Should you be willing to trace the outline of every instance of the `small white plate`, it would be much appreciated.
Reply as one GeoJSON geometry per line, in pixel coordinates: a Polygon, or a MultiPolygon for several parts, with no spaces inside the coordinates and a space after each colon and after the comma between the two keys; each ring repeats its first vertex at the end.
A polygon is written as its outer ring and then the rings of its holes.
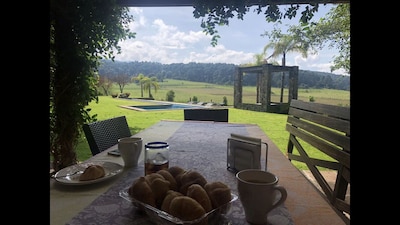
{"type": "Polygon", "coordinates": [[[108,179],[118,174],[123,171],[123,166],[119,164],[111,162],[101,161],[92,161],[94,162],[89,162],[77,164],[64,168],[58,171],[54,176],[55,180],[60,183],[68,185],[83,185],[95,183],[103,181],[108,179]],[[99,165],[103,167],[105,171],[105,176],[97,179],[84,181],[80,181],[79,178],[82,173],[75,174],[78,170],[83,172],[89,165],[99,165]]]}

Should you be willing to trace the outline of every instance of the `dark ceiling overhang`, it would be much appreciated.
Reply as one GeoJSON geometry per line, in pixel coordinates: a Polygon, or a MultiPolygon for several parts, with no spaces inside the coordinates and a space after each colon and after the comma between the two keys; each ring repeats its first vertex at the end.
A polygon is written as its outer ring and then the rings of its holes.
{"type": "MultiPolygon", "coordinates": [[[[194,2],[199,0],[118,0],[119,4],[126,7],[162,7],[183,6],[193,6],[194,2]]],[[[310,4],[317,3],[322,4],[326,3],[327,4],[331,4],[350,3],[350,0],[248,0],[248,6],[261,4],[259,2],[265,3],[269,3],[279,5],[303,4],[310,4]]],[[[215,1],[217,0],[210,0],[215,1]]],[[[222,2],[224,1],[219,0],[222,2]]]]}

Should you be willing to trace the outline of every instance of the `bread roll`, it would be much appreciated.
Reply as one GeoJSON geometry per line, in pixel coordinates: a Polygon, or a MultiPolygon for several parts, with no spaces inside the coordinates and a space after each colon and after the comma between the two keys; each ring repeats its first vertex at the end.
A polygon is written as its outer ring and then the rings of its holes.
{"type": "Polygon", "coordinates": [[[168,170],[175,179],[177,175],[182,173],[186,171],[182,168],[177,166],[172,166],[168,168],[168,170]]]}
{"type": "Polygon", "coordinates": [[[176,166],[171,166],[173,167],[169,167],[168,170],[175,179],[175,180],[177,184],[177,189],[179,192],[180,185],[181,187],[180,179],[182,175],[185,171],[183,168],[176,166]]]}
{"type": "Polygon", "coordinates": [[[183,175],[185,172],[178,174],[175,178],[177,185],[177,190],[179,191],[182,185],[181,183],[181,179],[183,175]]]}
{"type": "Polygon", "coordinates": [[[153,191],[152,190],[150,186],[147,182],[145,178],[143,176],[134,180],[131,186],[128,191],[128,194],[135,199],[143,203],[156,207],[156,202],[153,191]]]}
{"type": "Polygon", "coordinates": [[[177,197],[178,196],[183,196],[183,194],[177,191],[171,190],[169,190],[166,195],[163,201],[161,206],[161,210],[166,212],[169,213],[170,213],[170,204],[173,198],[177,197]]]}
{"type": "Polygon", "coordinates": [[[211,201],[213,208],[214,209],[219,207],[227,203],[231,200],[231,191],[229,187],[225,184],[221,182],[217,181],[215,182],[208,183],[204,185],[204,188],[208,195],[211,201]]]}
{"type": "Polygon", "coordinates": [[[207,181],[199,172],[195,171],[186,171],[181,175],[180,182],[181,186],[180,184],[179,191],[184,194],[188,193],[187,192],[187,188],[191,185],[194,184],[198,184],[202,186],[204,186],[207,182],[207,181]]]}
{"type": "Polygon", "coordinates": [[[212,210],[212,204],[210,199],[207,193],[203,187],[201,185],[197,184],[193,184],[188,187],[186,196],[190,197],[194,199],[202,205],[206,212],[208,212],[212,210]]]}
{"type": "Polygon", "coordinates": [[[189,221],[197,219],[204,215],[206,213],[203,207],[197,201],[190,197],[186,196],[178,196],[174,198],[173,198],[170,204],[170,214],[184,221],[189,221]]]}
{"type": "Polygon", "coordinates": [[[160,208],[163,201],[167,193],[170,189],[170,185],[169,181],[168,181],[163,178],[156,178],[150,183],[150,187],[155,198],[156,206],[158,208],[160,208]]]}
{"type": "Polygon", "coordinates": [[[170,189],[175,191],[179,190],[177,188],[177,183],[175,179],[172,175],[168,170],[160,170],[155,173],[157,173],[163,176],[166,180],[170,182],[170,189]]]}
{"type": "Polygon", "coordinates": [[[89,166],[85,168],[84,172],[80,175],[79,180],[82,181],[94,180],[105,176],[105,171],[103,167],[99,165],[89,165],[89,166]]]}
{"type": "Polygon", "coordinates": [[[154,179],[159,178],[164,179],[164,177],[160,174],[156,173],[152,173],[144,176],[146,180],[150,185],[154,179]]]}

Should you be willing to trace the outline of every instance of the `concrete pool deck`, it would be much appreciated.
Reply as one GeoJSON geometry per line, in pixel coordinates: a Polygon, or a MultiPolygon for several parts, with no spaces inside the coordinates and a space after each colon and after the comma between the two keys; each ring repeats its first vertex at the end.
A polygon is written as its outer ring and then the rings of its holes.
{"type": "Polygon", "coordinates": [[[119,105],[119,107],[138,111],[151,111],[172,110],[186,109],[211,108],[225,108],[228,106],[221,106],[216,103],[212,102],[208,103],[206,102],[192,103],[194,102],[188,103],[170,102],[166,101],[162,101],[145,99],[127,98],[127,99],[135,101],[146,102],[150,104],[134,105],[119,105]]]}
{"type": "Polygon", "coordinates": [[[148,102],[150,104],[136,105],[121,105],[118,107],[139,111],[153,111],[158,110],[156,111],[163,110],[169,110],[186,109],[191,108],[189,109],[196,108],[208,108],[204,106],[196,104],[191,104],[172,102],[160,101],[152,100],[132,99],[132,100],[144,102],[148,102]]]}

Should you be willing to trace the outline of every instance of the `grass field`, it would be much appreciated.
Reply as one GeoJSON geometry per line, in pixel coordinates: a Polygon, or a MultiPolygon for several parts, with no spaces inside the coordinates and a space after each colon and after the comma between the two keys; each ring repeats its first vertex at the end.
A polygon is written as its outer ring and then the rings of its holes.
{"type": "MultiPolygon", "coordinates": [[[[159,82],[160,89],[155,92],[153,88],[151,92],[155,100],[165,100],[168,91],[173,90],[175,94],[174,102],[184,103],[189,101],[189,98],[197,97],[198,101],[207,102],[211,102],[222,103],[224,95],[228,101],[228,105],[233,105],[233,93],[234,91],[233,86],[217,85],[206,83],[177,80],[166,79],[164,82],[159,82]]],[[[300,100],[309,101],[309,97],[313,97],[316,102],[327,104],[346,106],[350,106],[350,92],[348,91],[328,89],[298,89],[298,99],[300,100]]],[[[256,90],[255,86],[244,86],[243,89],[242,99],[243,103],[255,103],[256,99],[256,90]]],[[[132,83],[124,87],[123,92],[127,92],[130,93],[130,97],[141,97],[140,86],[136,84],[132,83]]],[[[271,88],[271,101],[279,102],[280,94],[280,88],[271,88]]],[[[114,85],[110,92],[115,94],[120,93],[118,85],[114,85]]],[[[288,90],[287,87],[284,91],[284,96],[283,98],[284,102],[288,102],[288,90]]],[[[143,97],[149,97],[148,93],[144,92],[143,97]]]]}
{"type": "MultiPolygon", "coordinates": [[[[285,129],[287,115],[252,111],[237,109],[230,106],[233,102],[233,87],[224,86],[185,81],[169,80],[160,84],[160,88],[156,93],[152,91],[153,97],[157,100],[164,100],[166,93],[170,90],[175,91],[175,102],[187,102],[190,97],[197,96],[199,101],[211,102],[209,101],[222,102],[223,96],[227,96],[229,109],[229,122],[236,123],[246,123],[257,124],[271,139],[284,154],[285,152],[289,134],[285,129]]],[[[149,127],[163,119],[170,120],[183,120],[183,110],[179,109],[175,110],[155,111],[137,111],[129,109],[121,108],[120,105],[135,105],[146,104],[142,102],[127,99],[113,98],[110,96],[99,96],[99,103],[91,102],[88,107],[92,109],[92,114],[98,114],[98,120],[101,120],[121,115],[125,115],[133,135],[149,127]]],[[[316,102],[346,106],[350,106],[350,92],[337,90],[325,89],[310,89],[306,90],[300,89],[298,95],[301,100],[308,101],[309,96],[313,96],[316,102]]],[[[77,156],[79,161],[83,161],[91,157],[91,151],[83,134],[76,148],[77,156]]],[[[129,92],[131,98],[140,97],[140,87],[134,84],[130,84],[124,88],[124,92],[129,92]]],[[[252,93],[255,97],[255,87],[245,87],[246,91],[246,99],[251,99],[252,93]]],[[[304,165],[294,163],[299,169],[305,169],[304,165]]],[[[116,86],[111,93],[118,93],[116,86]]],[[[276,93],[280,93],[278,89],[272,89],[276,93]]],[[[148,98],[148,95],[143,96],[148,98]]]]}

